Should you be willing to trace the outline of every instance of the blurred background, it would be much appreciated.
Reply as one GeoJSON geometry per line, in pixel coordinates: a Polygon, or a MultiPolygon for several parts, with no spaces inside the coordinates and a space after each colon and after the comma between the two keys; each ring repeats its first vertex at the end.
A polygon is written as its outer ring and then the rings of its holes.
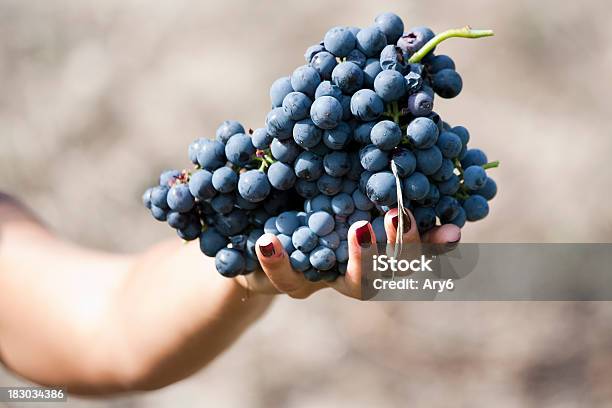
{"type": "MultiPolygon", "coordinates": [[[[472,137],[470,144],[484,149],[492,160],[499,159],[502,166],[492,172],[501,190],[487,219],[463,229],[466,242],[609,242],[612,236],[612,209],[608,192],[612,181],[612,167],[607,164],[612,147],[612,116],[609,99],[612,89],[612,31],[608,29],[612,6],[607,0],[575,2],[533,1],[438,0],[434,3],[375,1],[191,1],[153,2],[143,0],[91,2],[76,0],[0,0],[0,190],[19,196],[62,236],[97,248],[122,252],[137,251],[174,234],[166,225],[154,222],[140,204],[140,195],[163,169],[188,166],[187,145],[196,137],[211,137],[223,119],[235,119],[252,128],[261,126],[269,107],[268,86],[303,63],[303,51],[334,25],[368,26],[381,11],[395,11],[408,26],[427,25],[436,31],[468,25],[496,30],[496,37],[477,40],[452,39],[437,48],[452,56],[465,83],[461,96],[451,100],[437,99],[435,110],[449,123],[469,127],[472,137]]],[[[223,406],[234,407],[439,406],[555,406],[612,406],[612,305],[604,303],[358,303],[324,291],[303,302],[282,298],[233,348],[198,375],[161,391],[104,400],[70,398],[70,407],[179,407],[223,406]]],[[[0,370],[0,385],[20,385],[20,380],[0,370]]]]}

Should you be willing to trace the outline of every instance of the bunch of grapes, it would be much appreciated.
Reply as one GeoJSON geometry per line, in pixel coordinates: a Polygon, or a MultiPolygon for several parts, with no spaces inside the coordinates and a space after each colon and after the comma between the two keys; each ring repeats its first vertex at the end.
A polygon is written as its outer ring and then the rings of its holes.
{"type": "Polygon", "coordinates": [[[263,233],[275,234],[290,257],[291,265],[311,281],[332,280],[345,273],[348,259],[347,233],[351,224],[363,220],[371,222],[377,241],[386,242],[383,215],[392,208],[409,209],[414,215],[419,232],[424,233],[436,225],[451,223],[461,227],[468,221],[476,221],[488,216],[490,200],[496,195],[497,185],[485,170],[498,166],[498,162],[489,162],[483,150],[467,147],[471,136],[465,127],[448,125],[433,109],[435,97],[454,98],[462,91],[462,80],[449,56],[434,53],[435,46],[448,37],[476,38],[491,35],[491,31],[466,28],[435,34],[427,27],[415,27],[405,34],[403,21],[394,13],[382,13],[368,28],[334,27],[328,31],[321,42],[308,48],[305,54],[306,64],[274,82],[270,89],[271,108],[263,127],[248,131],[237,121],[226,121],[217,129],[215,140],[197,139],[188,147],[189,158],[195,166],[194,170],[171,170],[161,173],[159,185],[145,191],[143,201],[156,220],[165,221],[186,241],[198,239],[203,253],[215,257],[217,271],[228,277],[249,273],[259,268],[254,244],[263,233]]]}

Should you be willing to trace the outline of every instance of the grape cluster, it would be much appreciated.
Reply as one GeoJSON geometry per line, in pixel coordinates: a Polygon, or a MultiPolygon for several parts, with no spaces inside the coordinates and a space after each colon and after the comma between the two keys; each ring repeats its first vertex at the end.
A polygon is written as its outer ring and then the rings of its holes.
{"type": "Polygon", "coordinates": [[[471,136],[465,127],[448,125],[433,109],[435,97],[454,98],[461,92],[463,84],[451,57],[433,52],[437,43],[459,30],[464,38],[473,33],[469,28],[448,31],[437,36],[427,27],[416,27],[405,33],[403,21],[394,13],[382,13],[368,28],[334,27],[325,34],[323,41],[308,48],[305,54],[306,64],[274,82],[270,89],[271,108],[263,127],[248,131],[237,121],[226,121],[217,129],[215,139],[197,139],[188,147],[189,158],[195,166],[194,170],[171,170],[161,173],[159,185],[145,191],[143,201],[157,220],[166,221],[184,241],[199,239],[202,253],[215,257],[217,270],[227,278],[257,270],[255,243],[263,233],[275,233],[290,257],[291,265],[312,281],[323,279],[332,280],[345,272],[348,259],[347,233],[350,225],[362,219],[371,222],[377,241],[386,242],[383,215],[401,203],[414,214],[419,232],[424,233],[436,225],[451,223],[461,227],[468,221],[476,221],[488,216],[490,199],[496,195],[497,185],[485,170],[497,166],[497,162],[490,163],[482,150],[467,147],[471,136]]]}

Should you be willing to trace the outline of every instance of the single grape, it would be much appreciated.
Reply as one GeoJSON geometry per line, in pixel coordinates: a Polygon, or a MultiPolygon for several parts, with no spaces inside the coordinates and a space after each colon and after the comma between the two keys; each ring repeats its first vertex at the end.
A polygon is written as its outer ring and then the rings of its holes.
{"type": "Polygon", "coordinates": [[[444,131],[440,133],[436,144],[445,158],[452,159],[457,157],[461,151],[463,145],[459,136],[454,133],[448,131],[444,131]]]}
{"type": "Polygon", "coordinates": [[[465,210],[460,205],[459,210],[457,216],[449,222],[461,228],[465,225],[467,219],[465,210]]]}
{"type": "Polygon", "coordinates": [[[327,247],[319,246],[313,250],[310,254],[309,259],[313,267],[317,269],[322,271],[326,271],[332,269],[336,262],[335,254],[333,250],[327,247]]]}
{"type": "Polygon", "coordinates": [[[322,79],[328,80],[331,79],[331,75],[333,70],[337,64],[336,57],[332,54],[323,50],[315,55],[309,65],[316,70],[322,79]]]}
{"type": "Polygon", "coordinates": [[[351,180],[351,179],[346,178],[343,180],[341,192],[344,193],[351,195],[357,188],[358,184],[355,180],[351,180]]]}
{"type": "Polygon", "coordinates": [[[431,175],[438,171],[442,165],[443,158],[441,152],[435,145],[427,149],[419,150],[415,150],[417,162],[417,170],[426,175],[431,175]]]}
{"type": "Polygon", "coordinates": [[[218,141],[206,140],[200,145],[200,149],[197,153],[197,161],[201,168],[208,170],[214,170],[226,164],[225,148],[224,144],[218,141]]]}
{"type": "Polygon", "coordinates": [[[293,127],[295,123],[291,118],[287,110],[281,107],[278,107],[271,110],[267,115],[265,123],[268,134],[279,139],[284,140],[292,137],[293,133],[293,127]]]}
{"type": "Polygon", "coordinates": [[[332,71],[332,82],[336,85],[346,94],[352,94],[361,88],[363,81],[363,71],[359,66],[351,62],[345,61],[338,64],[332,71]]]}
{"type": "Polygon", "coordinates": [[[178,236],[185,241],[192,241],[196,239],[200,236],[201,230],[201,225],[196,218],[195,222],[189,223],[184,228],[176,230],[178,236]]]}
{"type": "Polygon", "coordinates": [[[367,56],[370,57],[376,57],[387,44],[385,34],[376,26],[372,26],[360,30],[356,37],[356,45],[357,49],[367,56]]]}
{"type": "Polygon", "coordinates": [[[339,245],[337,249],[336,247],[335,253],[337,262],[344,263],[342,262],[347,262],[349,258],[349,254],[348,241],[344,240],[342,240],[339,245]]]}
{"type": "Polygon", "coordinates": [[[475,194],[466,199],[463,204],[463,208],[466,213],[466,217],[468,221],[477,221],[484,218],[488,215],[489,211],[489,207],[486,199],[479,195],[475,194]]]}
{"type": "Polygon", "coordinates": [[[395,44],[402,35],[404,31],[404,25],[400,17],[393,13],[389,12],[384,13],[380,14],[375,18],[375,24],[385,35],[387,44],[395,44]]]}
{"type": "Polygon", "coordinates": [[[331,199],[328,195],[320,194],[310,199],[305,202],[305,210],[308,212],[324,211],[332,214],[332,208],[331,199]]]}
{"type": "Polygon", "coordinates": [[[375,120],[384,112],[384,104],[382,99],[373,91],[369,89],[361,89],[353,94],[350,105],[351,113],[359,119],[363,121],[370,121],[375,120]]]}
{"type": "Polygon", "coordinates": [[[248,225],[248,218],[247,213],[243,210],[239,209],[235,209],[228,214],[214,214],[214,221],[215,227],[220,234],[227,236],[231,236],[236,235],[242,232],[248,225]]]}
{"type": "Polygon", "coordinates": [[[284,98],[282,107],[286,110],[289,115],[290,119],[297,121],[307,118],[309,115],[310,109],[312,102],[310,98],[306,94],[299,92],[291,92],[284,98]]]}
{"type": "Polygon", "coordinates": [[[422,207],[433,207],[439,202],[440,198],[440,194],[439,190],[435,185],[431,184],[430,185],[429,190],[427,194],[424,199],[418,200],[417,199],[417,204],[422,207]]]}
{"type": "Polygon", "coordinates": [[[215,212],[222,214],[226,214],[230,213],[233,209],[235,202],[235,195],[231,193],[227,194],[222,194],[218,195],[211,200],[211,205],[215,212]]]}
{"type": "Polygon", "coordinates": [[[277,235],[277,237],[285,251],[290,256],[295,249],[292,243],[291,237],[285,234],[280,233],[282,234],[277,235]]]}
{"type": "Polygon", "coordinates": [[[347,121],[352,119],[352,115],[350,109],[351,96],[343,94],[340,100],[341,105],[343,110],[342,119],[343,121],[347,121]]]}
{"type": "Polygon", "coordinates": [[[306,279],[311,282],[318,282],[322,279],[320,274],[317,270],[313,268],[310,268],[303,272],[306,279]]]}
{"type": "Polygon", "coordinates": [[[259,128],[254,130],[253,134],[251,135],[251,139],[253,146],[257,149],[267,149],[272,141],[274,136],[269,135],[266,128],[259,128]]]}
{"type": "Polygon", "coordinates": [[[327,235],[320,238],[319,239],[319,243],[320,245],[334,250],[337,249],[340,243],[340,238],[338,234],[334,231],[331,232],[331,233],[327,235]]]}
{"type": "Polygon", "coordinates": [[[306,226],[302,226],[295,230],[292,236],[292,243],[295,248],[300,251],[304,253],[308,253],[318,245],[318,237],[310,228],[306,226]]]}
{"type": "Polygon", "coordinates": [[[333,213],[339,215],[344,216],[348,216],[353,213],[355,209],[355,205],[351,196],[347,193],[340,193],[332,198],[331,202],[331,206],[333,213]]]}
{"type": "Polygon", "coordinates": [[[181,172],[178,170],[167,170],[163,172],[162,172],[159,179],[159,185],[170,186],[174,184],[175,180],[181,176],[181,172]]]}
{"type": "Polygon", "coordinates": [[[323,161],[321,157],[311,152],[306,151],[299,154],[299,155],[294,162],[294,168],[296,176],[301,179],[308,180],[315,180],[322,176],[324,171],[323,165],[323,161]]]}
{"type": "Polygon", "coordinates": [[[487,178],[486,171],[480,166],[473,165],[466,168],[463,173],[465,186],[470,190],[477,190],[481,188],[486,184],[487,178]]]}
{"type": "Polygon", "coordinates": [[[358,187],[361,192],[365,194],[368,180],[374,173],[370,171],[367,170],[363,172],[362,173],[360,177],[358,187]]]}
{"type": "Polygon", "coordinates": [[[147,188],[143,194],[142,197],[142,202],[143,204],[146,208],[150,209],[152,204],[151,201],[151,197],[153,189],[154,188],[147,188]]]}
{"type": "MultiPolygon", "coordinates": [[[[234,191],[237,185],[238,181],[238,175],[229,167],[221,167],[213,172],[212,177],[212,184],[214,188],[218,191],[222,193],[228,193],[234,191]]],[[[191,182],[190,187],[191,189],[191,182]]]]}
{"type": "Polygon", "coordinates": [[[435,36],[432,30],[426,27],[414,27],[408,33],[404,33],[397,41],[397,46],[401,48],[403,52],[409,55],[413,54],[417,51],[430,40],[435,36]]]}
{"type": "Polygon", "coordinates": [[[478,149],[468,149],[465,155],[461,160],[461,164],[464,169],[473,165],[477,166],[481,166],[487,163],[488,160],[486,154],[482,150],[478,149]]]}
{"type": "Polygon", "coordinates": [[[453,196],[442,195],[435,207],[436,216],[437,215],[442,223],[447,223],[454,219],[459,213],[459,209],[461,206],[457,200],[453,196]]]}
{"type": "Polygon", "coordinates": [[[462,78],[454,69],[443,69],[434,74],[432,80],[432,86],[435,92],[443,98],[454,98],[462,91],[462,78]]]}
{"type": "Polygon", "coordinates": [[[389,156],[388,152],[381,150],[374,145],[369,145],[362,148],[359,152],[360,162],[364,169],[374,172],[384,170],[389,164],[389,156]]]}
{"type": "Polygon", "coordinates": [[[219,126],[216,132],[216,140],[224,144],[234,135],[237,134],[245,133],[244,127],[238,122],[234,120],[226,120],[219,126]]]}
{"type": "Polygon", "coordinates": [[[226,277],[234,277],[244,273],[246,266],[245,259],[241,252],[237,250],[229,248],[223,248],[216,253],[215,260],[215,266],[220,274],[226,277]]]}
{"type": "Polygon", "coordinates": [[[315,125],[323,129],[332,129],[337,126],[341,121],[343,112],[341,103],[335,98],[328,96],[322,96],[314,101],[310,109],[311,118],[315,125]]]}
{"type": "Polygon", "coordinates": [[[289,260],[292,267],[295,271],[303,272],[312,267],[310,263],[309,257],[300,250],[296,250],[291,253],[289,260]]]}
{"type": "Polygon", "coordinates": [[[427,207],[418,207],[413,210],[413,215],[416,221],[418,229],[421,234],[429,230],[435,226],[436,220],[436,214],[433,208],[427,207]]]}
{"type": "Polygon", "coordinates": [[[274,162],[268,169],[267,173],[270,184],[275,188],[279,190],[286,190],[290,189],[294,185],[296,178],[295,174],[291,166],[281,162],[274,162]]]}
{"type": "Polygon", "coordinates": [[[496,183],[492,178],[488,177],[487,178],[485,184],[479,189],[474,192],[480,195],[489,201],[493,199],[497,193],[497,187],[496,183]]]}
{"type": "Polygon", "coordinates": [[[398,124],[388,120],[384,120],[379,122],[372,128],[370,136],[371,142],[377,147],[382,150],[391,150],[399,144],[402,138],[401,130],[398,124]]]}
{"type": "Polygon", "coordinates": [[[354,205],[358,210],[367,211],[371,210],[374,206],[374,204],[364,193],[359,190],[355,190],[352,195],[352,200],[353,198],[354,205]]]}
{"type": "Polygon", "coordinates": [[[305,51],[304,57],[307,63],[310,63],[315,55],[325,50],[324,46],[321,44],[316,44],[307,48],[306,53],[305,51]]]}
{"type": "Polygon", "coordinates": [[[157,220],[162,222],[167,221],[167,219],[168,209],[163,209],[154,205],[152,205],[150,210],[153,217],[157,220]]]}
{"type": "Polygon", "coordinates": [[[346,62],[351,62],[358,66],[358,67],[362,69],[365,67],[367,58],[365,54],[361,51],[357,49],[353,49],[346,58],[346,62]]]}
{"type": "Polygon", "coordinates": [[[339,102],[342,97],[342,91],[337,85],[333,84],[329,81],[326,80],[321,82],[317,88],[315,92],[315,99],[319,98],[323,96],[330,96],[336,98],[339,102]]]}
{"type": "Polygon", "coordinates": [[[236,165],[242,166],[251,161],[252,157],[255,152],[255,148],[251,141],[251,137],[245,134],[237,134],[230,137],[225,146],[225,155],[230,162],[236,165]]]}
{"type": "Polygon", "coordinates": [[[341,191],[342,185],[342,178],[338,177],[334,177],[327,174],[323,174],[317,181],[317,186],[320,192],[327,195],[331,196],[335,195],[341,191]]]}
{"type": "Polygon", "coordinates": [[[407,149],[400,148],[393,151],[392,155],[392,159],[395,163],[397,168],[398,175],[402,178],[404,178],[410,175],[415,171],[417,163],[415,155],[411,151],[407,149]]]}
{"type": "Polygon", "coordinates": [[[401,73],[394,70],[382,70],[377,76],[374,81],[374,89],[377,95],[386,102],[398,101],[406,92],[406,82],[404,77],[401,73]]]}
{"type": "Polygon", "coordinates": [[[427,66],[430,73],[434,74],[444,69],[450,69],[455,70],[455,64],[453,60],[449,56],[445,55],[436,55],[431,58],[427,60],[427,66]]]}
{"type": "Polygon", "coordinates": [[[354,140],[358,142],[359,144],[363,145],[367,145],[372,143],[370,137],[371,130],[375,126],[377,122],[369,122],[362,123],[357,126],[354,131],[354,140]]]}
{"type": "Polygon", "coordinates": [[[426,90],[422,90],[412,94],[408,98],[408,109],[413,116],[418,117],[426,116],[432,112],[434,101],[434,95],[426,90]]]}
{"type": "Polygon", "coordinates": [[[329,213],[322,211],[317,211],[310,215],[308,222],[308,227],[316,234],[321,237],[326,235],[330,233],[334,230],[335,225],[334,218],[329,213]]]}
{"type": "Polygon", "coordinates": [[[197,155],[201,147],[201,146],[207,139],[202,138],[198,138],[191,143],[188,148],[188,156],[190,161],[194,164],[198,164],[197,155]]]}
{"type": "Polygon", "coordinates": [[[381,52],[380,57],[380,67],[384,70],[394,70],[399,72],[403,75],[406,75],[409,71],[409,65],[404,57],[402,50],[398,47],[392,44],[388,44],[381,52]]]}
{"type": "Polygon", "coordinates": [[[285,140],[274,139],[270,147],[271,152],[273,157],[277,160],[284,163],[293,163],[302,150],[299,147],[294,141],[293,139],[289,139],[285,140]]]}
{"type": "Polygon", "coordinates": [[[297,179],[295,185],[295,189],[298,194],[304,198],[311,198],[315,196],[319,192],[318,187],[316,182],[302,179],[297,179]]]}
{"type": "Polygon", "coordinates": [[[280,107],[286,95],[294,91],[291,85],[291,80],[289,76],[288,76],[277,79],[271,86],[270,91],[270,96],[272,107],[280,107]]]}
{"type": "Polygon", "coordinates": [[[384,223],[384,219],[383,215],[378,217],[374,218],[371,224],[376,238],[376,242],[380,244],[388,242],[387,241],[387,236],[385,227],[384,223]]]}
{"type": "Polygon", "coordinates": [[[377,205],[394,206],[397,202],[397,193],[395,177],[391,172],[378,172],[371,176],[367,183],[366,190],[368,198],[377,205]]]}
{"type": "Polygon", "coordinates": [[[212,181],[213,177],[213,173],[206,170],[199,170],[193,173],[192,173],[189,179],[189,189],[192,195],[197,198],[201,200],[205,200],[211,198],[215,196],[217,192],[215,189],[212,181]]]}
{"type": "Polygon", "coordinates": [[[355,212],[349,216],[348,221],[349,224],[351,225],[359,221],[368,221],[368,223],[371,219],[371,215],[369,211],[355,210],[355,212]]]}
{"type": "Polygon", "coordinates": [[[468,144],[470,137],[469,131],[464,127],[462,126],[453,126],[450,131],[455,134],[460,138],[461,142],[464,147],[468,144]]]}
{"type": "Polygon", "coordinates": [[[275,234],[275,235],[279,234],[279,232],[276,226],[276,221],[277,217],[270,217],[265,223],[263,229],[265,233],[275,234]]]}
{"type": "Polygon", "coordinates": [[[376,77],[382,70],[379,60],[376,58],[372,58],[367,60],[363,69],[364,76],[363,83],[363,87],[371,89],[373,88],[374,81],[376,77]]]}
{"type": "Polygon", "coordinates": [[[189,215],[175,211],[168,211],[166,219],[170,227],[177,229],[181,229],[186,227],[190,218],[189,219],[189,215]]]}
{"type": "Polygon", "coordinates": [[[240,194],[236,195],[236,207],[245,210],[252,210],[257,208],[259,204],[251,202],[245,200],[240,194]]]}
{"type": "Polygon", "coordinates": [[[434,146],[437,141],[439,133],[439,130],[434,121],[429,118],[423,117],[419,117],[412,120],[407,127],[407,135],[410,142],[418,149],[426,149],[434,146]]]}
{"type": "Polygon", "coordinates": [[[313,123],[311,119],[306,119],[299,121],[294,125],[293,132],[293,138],[296,143],[300,146],[306,149],[314,147],[320,142],[323,134],[323,131],[313,123]]]}
{"type": "Polygon", "coordinates": [[[315,93],[317,87],[321,81],[318,71],[312,67],[307,65],[299,67],[292,73],[291,78],[291,85],[294,91],[301,92],[309,96],[313,97],[315,93]]]}
{"type": "Polygon", "coordinates": [[[443,182],[449,180],[453,176],[455,168],[454,164],[451,160],[444,158],[441,166],[431,177],[434,181],[439,182],[443,182]]]}
{"type": "Polygon", "coordinates": [[[193,207],[195,203],[194,198],[189,191],[189,187],[185,184],[175,184],[168,192],[167,201],[169,208],[175,211],[182,212],[186,212],[190,211],[193,207]]]}
{"type": "Polygon", "coordinates": [[[404,180],[404,186],[403,193],[406,199],[411,200],[419,200],[424,199],[429,191],[430,184],[428,179],[423,173],[415,172],[404,180]]]}
{"type": "Polygon", "coordinates": [[[288,235],[292,235],[295,230],[300,226],[300,222],[297,216],[297,211],[287,211],[280,214],[276,217],[276,228],[280,233],[288,235]]]}
{"type": "Polygon", "coordinates": [[[348,143],[352,140],[352,134],[353,132],[349,125],[345,122],[340,122],[336,128],[332,129],[328,129],[323,132],[322,140],[325,145],[329,148],[335,150],[341,150],[345,148],[348,143]]]}
{"type": "Polygon", "coordinates": [[[355,36],[348,27],[334,27],[325,34],[324,41],[325,50],[326,49],[338,57],[344,57],[348,55],[351,50],[355,48],[356,39],[355,36]]]}
{"type": "Polygon", "coordinates": [[[259,202],[265,199],[270,192],[270,184],[265,174],[257,170],[250,170],[241,174],[239,178],[238,187],[239,194],[246,200],[253,203],[259,202]]]}
{"type": "Polygon", "coordinates": [[[349,158],[347,153],[343,151],[334,151],[324,156],[323,162],[324,168],[327,174],[334,177],[341,177],[345,175],[349,171],[350,167],[349,158]]]}
{"type": "Polygon", "coordinates": [[[200,250],[207,256],[212,257],[216,255],[218,251],[227,246],[228,242],[227,238],[222,235],[214,228],[209,227],[201,233],[199,242],[200,246],[200,250]]]}
{"type": "Polygon", "coordinates": [[[454,174],[447,180],[443,182],[437,184],[440,194],[449,195],[453,195],[459,190],[460,186],[460,181],[459,177],[455,174],[454,174]]]}

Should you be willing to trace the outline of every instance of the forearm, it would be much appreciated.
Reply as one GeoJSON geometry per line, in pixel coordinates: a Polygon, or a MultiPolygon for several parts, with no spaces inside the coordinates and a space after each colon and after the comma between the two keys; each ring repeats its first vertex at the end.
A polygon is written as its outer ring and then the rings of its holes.
{"type": "Polygon", "coordinates": [[[259,296],[242,301],[247,292],[234,281],[222,278],[216,273],[211,259],[203,256],[195,244],[183,245],[174,240],[135,256],[120,256],[87,250],[59,240],[43,228],[19,206],[4,199],[0,201],[0,338],[0,353],[6,365],[19,374],[35,382],[52,385],[66,385],[71,392],[92,394],[161,387],[181,379],[198,370],[229,346],[269,305],[271,298],[259,296]]]}

